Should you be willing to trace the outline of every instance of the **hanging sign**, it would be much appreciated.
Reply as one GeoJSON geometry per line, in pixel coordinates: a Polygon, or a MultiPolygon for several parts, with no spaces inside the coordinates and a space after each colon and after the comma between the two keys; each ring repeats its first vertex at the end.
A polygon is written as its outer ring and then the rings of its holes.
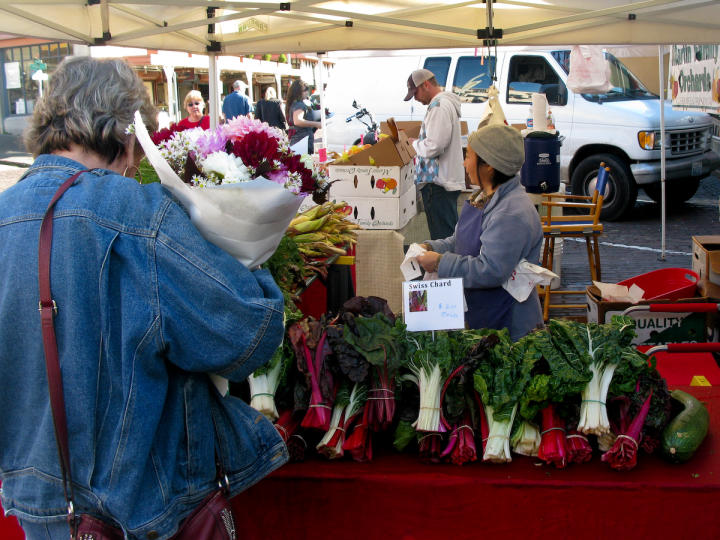
{"type": "Polygon", "coordinates": [[[408,330],[415,331],[461,329],[465,327],[464,314],[464,302],[463,281],[460,277],[451,279],[445,279],[421,281],[411,281],[403,282],[403,303],[404,321],[408,330]]]}
{"type": "Polygon", "coordinates": [[[9,62],[4,64],[5,69],[5,73],[6,89],[12,89],[21,88],[20,66],[20,62],[9,62]]]}
{"type": "Polygon", "coordinates": [[[672,45],[670,59],[670,72],[669,87],[672,97],[672,105],[674,109],[720,113],[720,45],[672,45]]]}
{"type": "Polygon", "coordinates": [[[29,70],[31,74],[36,72],[39,71],[47,71],[47,67],[46,63],[41,60],[36,58],[33,61],[29,66],[29,70]]]}

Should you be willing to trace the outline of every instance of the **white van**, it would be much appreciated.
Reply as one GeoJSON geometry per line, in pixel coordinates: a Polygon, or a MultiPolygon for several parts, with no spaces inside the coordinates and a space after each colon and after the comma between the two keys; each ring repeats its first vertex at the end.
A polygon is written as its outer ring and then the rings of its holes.
{"type": "MultiPolygon", "coordinates": [[[[338,151],[352,144],[366,128],[356,120],[345,121],[357,112],[352,107],[353,101],[369,110],[379,122],[391,116],[398,120],[422,120],[426,107],[414,100],[403,102],[407,79],[412,70],[424,67],[435,73],[438,83],[459,95],[462,101],[462,117],[472,132],[483,114],[494,67],[501,103],[508,122],[512,124],[524,124],[529,112],[532,91],[545,93],[557,128],[564,138],[561,149],[561,178],[575,194],[590,194],[594,188],[596,172],[602,160],[612,168],[602,218],[609,220],[617,219],[633,209],[640,185],[653,200],[660,201],[660,105],[658,96],[652,93],[616,58],[608,54],[614,88],[604,95],[574,94],[566,86],[570,50],[510,47],[497,49],[497,56],[480,56],[472,49],[378,52],[366,51],[343,57],[335,57],[336,64],[329,77],[324,105],[335,114],[326,125],[328,149],[338,151]]],[[[669,147],[666,152],[667,201],[685,201],[692,197],[698,188],[700,180],[720,165],[720,156],[712,151],[712,120],[708,114],[675,111],[665,102],[665,123],[669,147]]]]}

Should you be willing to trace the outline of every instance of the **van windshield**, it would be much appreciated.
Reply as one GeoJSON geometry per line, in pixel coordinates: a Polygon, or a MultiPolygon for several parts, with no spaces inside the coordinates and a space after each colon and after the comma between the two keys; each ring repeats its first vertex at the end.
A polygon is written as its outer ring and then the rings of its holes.
{"type": "MultiPolygon", "coordinates": [[[[582,94],[582,97],[588,101],[596,102],[639,100],[645,100],[658,99],[658,96],[647,89],[644,85],[626,66],[610,53],[605,52],[604,54],[610,65],[612,89],[603,94],[582,94]]],[[[567,74],[569,65],[569,55],[570,51],[554,51],[553,54],[567,74]]]]}

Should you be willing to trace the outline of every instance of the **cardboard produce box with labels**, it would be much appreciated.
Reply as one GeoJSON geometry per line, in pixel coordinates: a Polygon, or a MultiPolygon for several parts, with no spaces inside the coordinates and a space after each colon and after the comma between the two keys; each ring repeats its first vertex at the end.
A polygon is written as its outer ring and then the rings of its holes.
{"type": "MultiPolygon", "coordinates": [[[[416,193],[413,174],[413,160],[415,152],[406,135],[396,129],[394,133],[380,139],[377,143],[349,156],[346,161],[336,161],[330,164],[328,169],[331,185],[329,194],[332,199],[346,201],[352,208],[350,219],[367,229],[398,229],[404,227],[417,212],[416,203],[416,193]]],[[[388,119],[393,125],[395,121],[388,119]]]]}

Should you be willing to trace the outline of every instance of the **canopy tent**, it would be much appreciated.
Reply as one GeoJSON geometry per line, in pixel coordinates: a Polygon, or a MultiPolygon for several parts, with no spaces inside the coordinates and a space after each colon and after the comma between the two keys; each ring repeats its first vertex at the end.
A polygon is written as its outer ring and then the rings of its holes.
{"type": "MultiPolygon", "coordinates": [[[[210,57],[210,113],[214,123],[218,117],[216,55],[318,52],[336,50],[384,50],[502,45],[647,44],[716,43],[720,34],[720,0],[605,0],[594,4],[583,0],[472,1],[398,0],[379,1],[369,0],[298,0],[293,2],[204,0],[34,0],[14,1],[0,0],[0,32],[96,45],[111,45],[205,53],[210,57]]],[[[663,216],[662,248],[664,254],[665,225],[663,216]]],[[[664,174],[663,170],[663,213],[664,217],[664,174]]]]}
{"type": "Polygon", "coordinates": [[[492,5],[492,18],[485,2],[453,0],[440,2],[434,0],[344,1],[299,0],[292,2],[263,1],[253,2],[190,0],[34,0],[14,1],[0,0],[0,32],[93,44],[115,45],[194,52],[229,54],[312,52],[334,50],[435,48],[481,46],[485,37],[498,37],[500,44],[531,45],[699,43],[716,43],[720,24],[720,2],[716,0],[608,0],[596,3],[579,0],[496,1],[492,5]]]}

